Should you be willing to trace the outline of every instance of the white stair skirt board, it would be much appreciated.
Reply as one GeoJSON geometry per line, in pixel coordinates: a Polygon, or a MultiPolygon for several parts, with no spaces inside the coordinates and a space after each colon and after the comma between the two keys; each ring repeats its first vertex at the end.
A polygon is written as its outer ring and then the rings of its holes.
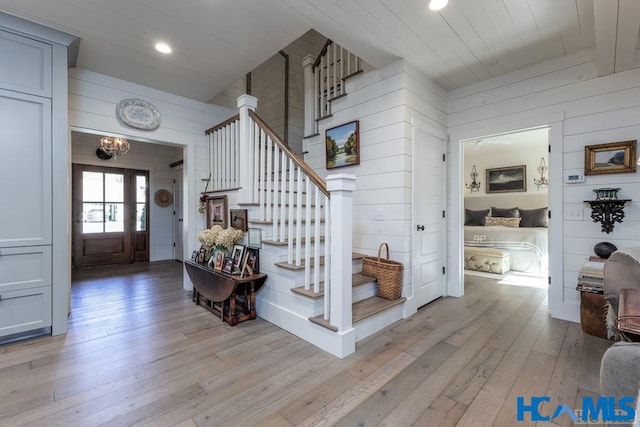
{"type": "Polygon", "coordinates": [[[499,284],[517,286],[522,286],[533,287],[543,289],[548,287],[548,278],[528,273],[510,271],[504,274],[489,273],[485,272],[470,270],[465,270],[464,273],[466,275],[491,279],[497,280],[499,284]]]}

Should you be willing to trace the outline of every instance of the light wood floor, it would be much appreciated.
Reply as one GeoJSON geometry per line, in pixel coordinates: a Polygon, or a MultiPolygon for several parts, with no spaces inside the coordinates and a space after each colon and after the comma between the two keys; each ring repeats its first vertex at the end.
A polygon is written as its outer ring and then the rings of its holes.
{"type": "MultiPolygon", "coordinates": [[[[321,425],[366,426],[528,425],[516,422],[516,396],[550,395],[553,408],[564,402],[572,406],[585,395],[597,395],[600,357],[610,342],[583,334],[579,325],[549,318],[545,290],[501,285],[486,279],[469,277],[464,298],[442,298],[419,310],[417,314],[359,343],[356,353],[341,361],[259,318],[231,327],[191,302],[190,293],[181,289],[182,266],[177,261],[84,271],[74,275],[69,333],[63,336],[46,337],[0,346],[0,425],[122,426],[126,425],[179,426],[314,426],[321,425]]],[[[565,414],[556,424],[571,425],[565,414]]]]}

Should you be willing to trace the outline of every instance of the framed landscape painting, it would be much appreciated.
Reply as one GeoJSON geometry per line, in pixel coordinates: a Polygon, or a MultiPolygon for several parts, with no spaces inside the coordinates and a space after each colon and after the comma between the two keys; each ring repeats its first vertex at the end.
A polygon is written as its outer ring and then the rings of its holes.
{"type": "Polygon", "coordinates": [[[636,164],[637,140],[631,140],[625,141],[601,144],[585,146],[585,175],[593,175],[622,173],[636,173],[636,164]]]}
{"type": "Polygon", "coordinates": [[[516,192],[526,192],[526,165],[515,166],[507,167],[486,169],[486,192],[489,193],[516,192]]]}
{"type": "Polygon", "coordinates": [[[333,128],[327,129],[325,138],[326,148],[326,168],[330,169],[348,166],[357,165],[360,163],[359,150],[360,152],[359,141],[359,121],[357,120],[333,128]]]}

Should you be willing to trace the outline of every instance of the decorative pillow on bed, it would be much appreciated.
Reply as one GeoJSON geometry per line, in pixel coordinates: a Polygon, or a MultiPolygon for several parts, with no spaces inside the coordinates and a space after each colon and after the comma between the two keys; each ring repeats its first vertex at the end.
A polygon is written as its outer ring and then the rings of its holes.
{"type": "Polygon", "coordinates": [[[510,208],[503,208],[491,207],[491,216],[493,217],[497,217],[516,218],[520,217],[519,213],[519,209],[518,207],[510,208]]]}
{"type": "Polygon", "coordinates": [[[548,227],[548,207],[543,208],[535,209],[528,210],[520,209],[520,216],[521,218],[520,227],[548,227]]]}
{"type": "Polygon", "coordinates": [[[485,217],[485,226],[504,226],[518,228],[521,220],[521,218],[517,218],[495,217],[485,217]]]}
{"type": "Polygon", "coordinates": [[[489,209],[483,210],[475,210],[465,209],[465,220],[464,225],[474,226],[485,226],[485,219],[489,214],[489,209]]]}

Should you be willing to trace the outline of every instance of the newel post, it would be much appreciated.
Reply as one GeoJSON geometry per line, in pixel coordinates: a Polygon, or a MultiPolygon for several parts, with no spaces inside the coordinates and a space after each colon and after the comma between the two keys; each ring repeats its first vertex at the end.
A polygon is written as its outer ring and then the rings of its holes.
{"type": "Polygon", "coordinates": [[[309,136],[314,134],[317,132],[316,127],[316,98],[315,89],[313,68],[316,58],[311,55],[307,55],[303,59],[302,63],[304,71],[304,98],[305,102],[304,107],[304,136],[309,136]]]}
{"type": "Polygon", "coordinates": [[[244,202],[253,202],[254,187],[255,183],[254,174],[253,159],[252,122],[249,116],[249,110],[255,111],[257,104],[257,98],[247,94],[244,94],[237,98],[237,105],[239,112],[239,120],[240,124],[239,129],[239,169],[240,200],[244,202]]]}
{"type": "Polygon", "coordinates": [[[331,207],[330,211],[331,229],[331,285],[330,320],[332,325],[338,327],[339,332],[343,333],[352,329],[352,274],[353,196],[355,188],[356,176],[349,174],[337,174],[326,177],[327,188],[330,193],[331,207]]]}

